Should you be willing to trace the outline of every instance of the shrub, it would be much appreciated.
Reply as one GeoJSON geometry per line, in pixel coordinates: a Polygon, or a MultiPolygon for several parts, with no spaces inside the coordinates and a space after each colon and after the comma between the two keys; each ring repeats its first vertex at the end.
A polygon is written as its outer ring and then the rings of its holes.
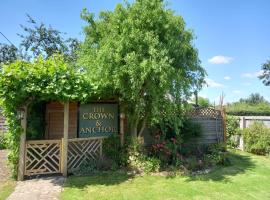
{"type": "Polygon", "coordinates": [[[115,135],[111,135],[111,136],[105,139],[104,138],[103,146],[103,150],[104,156],[108,159],[112,160],[115,166],[119,167],[128,165],[128,159],[129,155],[128,152],[128,148],[130,148],[131,138],[129,137],[125,137],[124,145],[122,147],[121,145],[119,136],[115,135]]]}
{"type": "Polygon", "coordinates": [[[243,130],[244,142],[244,147],[245,151],[253,153],[260,155],[265,155],[270,153],[270,129],[265,126],[262,122],[254,122],[250,127],[243,130]]]}
{"type": "Polygon", "coordinates": [[[205,154],[206,159],[210,160],[210,163],[213,165],[226,165],[230,164],[230,162],[228,158],[228,155],[226,151],[225,144],[221,143],[217,143],[219,144],[211,144],[208,149],[208,153],[205,154]]]}
{"type": "Polygon", "coordinates": [[[196,123],[191,120],[187,118],[183,119],[182,120],[181,126],[177,127],[179,128],[179,132],[176,131],[173,124],[170,122],[166,122],[166,126],[162,127],[160,127],[160,130],[155,133],[154,138],[155,139],[151,149],[151,153],[154,157],[158,158],[161,162],[162,166],[166,166],[170,165],[175,166],[181,165],[179,164],[182,163],[181,159],[182,147],[183,143],[187,143],[191,138],[194,138],[200,136],[201,132],[201,128],[200,124],[196,123]]]}
{"type": "Polygon", "coordinates": [[[128,161],[128,165],[132,170],[136,170],[137,172],[144,173],[156,172],[159,171],[160,167],[160,163],[161,163],[159,159],[154,157],[149,156],[143,146],[143,139],[141,138],[132,138],[132,139],[128,147],[128,156],[129,154],[128,161]]]}
{"type": "Polygon", "coordinates": [[[156,158],[146,156],[146,155],[139,153],[133,152],[129,157],[129,166],[130,168],[139,172],[143,172],[149,174],[147,173],[154,172],[158,172],[160,168],[160,160],[156,158]]]}
{"type": "Polygon", "coordinates": [[[227,140],[227,144],[231,147],[235,148],[238,147],[239,144],[238,139],[241,134],[241,131],[239,127],[239,118],[234,116],[228,115],[226,118],[226,128],[227,140]]]}
{"type": "Polygon", "coordinates": [[[2,149],[6,149],[7,147],[7,138],[5,134],[1,132],[0,133],[0,151],[2,149]]]}
{"type": "Polygon", "coordinates": [[[266,102],[259,103],[254,105],[255,104],[251,104],[238,102],[236,103],[234,103],[227,106],[226,109],[227,114],[231,115],[240,116],[266,116],[270,115],[270,104],[266,102]]]}

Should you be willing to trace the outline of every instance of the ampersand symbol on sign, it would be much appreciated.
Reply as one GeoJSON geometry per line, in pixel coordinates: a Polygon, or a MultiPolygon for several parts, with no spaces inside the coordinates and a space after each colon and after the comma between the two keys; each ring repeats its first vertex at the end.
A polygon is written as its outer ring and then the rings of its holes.
{"type": "Polygon", "coordinates": [[[96,127],[100,127],[101,125],[101,123],[98,119],[96,122],[96,127]]]}

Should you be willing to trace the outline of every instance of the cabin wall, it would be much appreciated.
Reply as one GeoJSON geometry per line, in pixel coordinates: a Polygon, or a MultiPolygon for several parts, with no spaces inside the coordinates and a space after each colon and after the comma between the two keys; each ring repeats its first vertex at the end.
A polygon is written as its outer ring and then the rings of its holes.
{"type": "MultiPolygon", "coordinates": [[[[60,139],[63,137],[64,121],[64,105],[59,102],[51,102],[46,104],[46,126],[45,139],[60,139]]],[[[69,131],[68,129],[69,134],[69,138],[76,138],[77,136],[77,123],[78,103],[76,102],[71,102],[69,106],[69,131]]]]}

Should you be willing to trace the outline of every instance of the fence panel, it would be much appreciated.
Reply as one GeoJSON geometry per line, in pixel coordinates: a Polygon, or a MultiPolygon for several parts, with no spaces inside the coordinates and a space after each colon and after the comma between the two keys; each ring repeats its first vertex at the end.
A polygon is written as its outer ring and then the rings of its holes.
{"type": "Polygon", "coordinates": [[[201,136],[190,141],[193,143],[197,143],[206,144],[216,143],[224,141],[225,127],[224,117],[221,111],[213,108],[197,108],[190,111],[189,115],[190,117],[193,122],[200,124],[202,131],[201,136]]]}
{"type": "Polygon", "coordinates": [[[70,172],[77,169],[84,163],[90,163],[97,160],[102,157],[102,142],[103,138],[99,137],[97,138],[83,138],[69,139],[68,144],[68,171],[70,172]]]}
{"type": "Polygon", "coordinates": [[[25,175],[49,174],[57,173],[61,173],[61,140],[36,140],[32,141],[26,141],[25,163],[25,175]]]}

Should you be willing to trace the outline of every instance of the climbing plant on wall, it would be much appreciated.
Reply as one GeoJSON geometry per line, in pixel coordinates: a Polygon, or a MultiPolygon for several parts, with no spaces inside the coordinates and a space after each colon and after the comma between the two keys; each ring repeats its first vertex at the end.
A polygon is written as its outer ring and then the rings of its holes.
{"type": "Polygon", "coordinates": [[[20,107],[25,105],[28,101],[48,101],[52,100],[61,101],[70,101],[74,100],[85,101],[91,94],[91,87],[84,77],[84,73],[66,63],[62,55],[55,54],[46,60],[41,57],[29,62],[19,60],[8,65],[4,65],[0,72],[0,91],[1,107],[9,125],[9,147],[11,151],[9,159],[13,165],[13,171],[15,176],[17,171],[19,145],[19,140],[21,132],[20,122],[17,118],[17,111],[20,107]]]}

